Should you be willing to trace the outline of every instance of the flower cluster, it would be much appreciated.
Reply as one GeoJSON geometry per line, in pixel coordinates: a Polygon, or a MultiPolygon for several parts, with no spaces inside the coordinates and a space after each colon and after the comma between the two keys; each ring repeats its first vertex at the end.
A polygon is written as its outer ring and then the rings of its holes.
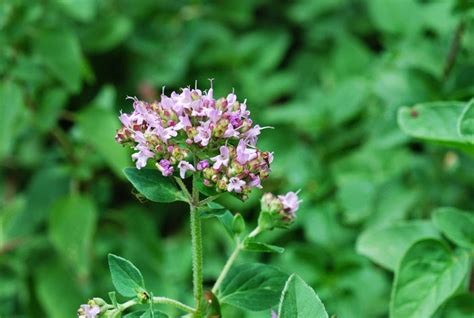
{"type": "Polygon", "coordinates": [[[266,193],[262,196],[261,203],[261,211],[268,213],[273,216],[276,222],[275,226],[285,226],[292,223],[296,217],[296,212],[298,209],[301,202],[298,197],[296,192],[289,192],[284,195],[280,195],[276,196],[271,193],[266,193]]]}
{"type": "Polygon", "coordinates": [[[160,101],[149,103],[132,97],[134,110],[131,114],[121,113],[120,118],[122,126],[117,132],[116,141],[122,144],[131,146],[135,151],[132,157],[138,169],[145,167],[150,160],[157,168],[164,176],[178,175],[184,179],[187,173],[200,174],[205,185],[219,191],[233,192],[244,196],[255,187],[261,187],[260,181],[268,177],[273,157],[271,153],[260,150],[255,146],[262,127],[253,124],[245,101],[239,102],[234,92],[215,100],[212,85],[210,89],[204,93],[198,89],[183,88],[180,94],[173,92],[169,97],[162,93],[160,101]]]}

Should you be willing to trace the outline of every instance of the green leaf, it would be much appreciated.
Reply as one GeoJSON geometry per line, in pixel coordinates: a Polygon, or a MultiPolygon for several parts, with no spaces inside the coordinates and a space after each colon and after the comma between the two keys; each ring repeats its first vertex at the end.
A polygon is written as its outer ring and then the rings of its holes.
{"type": "Polygon", "coordinates": [[[232,268],[224,280],[220,289],[218,297],[221,303],[225,303],[240,308],[255,311],[266,310],[278,303],[279,297],[287,279],[288,275],[276,268],[265,264],[253,263],[255,264],[243,264],[232,268]]]}
{"type": "Polygon", "coordinates": [[[130,164],[130,158],[127,150],[122,146],[116,143],[114,139],[116,129],[120,125],[116,115],[112,111],[97,107],[91,107],[80,113],[78,119],[79,126],[86,141],[94,146],[97,151],[105,161],[113,170],[118,176],[122,176],[122,170],[130,164]]]}
{"type": "Polygon", "coordinates": [[[25,209],[16,214],[12,219],[6,235],[11,238],[21,237],[30,233],[43,222],[47,220],[50,212],[55,202],[66,195],[69,191],[70,177],[67,170],[57,166],[51,168],[43,169],[39,169],[31,178],[27,188],[27,200],[25,209]]]}
{"type": "Polygon", "coordinates": [[[235,233],[234,233],[232,224],[233,224],[234,217],[230,211],[226,211],[225,213],[217,217],[217,218],[221,224],[222,224],[229,235],[232,239],[234,237],[235,233]]]}
{"type": "Polygon", "coordinates": [[[158,170],[144,168],[140,169],[132,168],[125,168],[124,172],[126,176],[136,189],[148,199],[155,202],[160,202],[167,203],[177,201],[186,201],[186,197],[184,195],[169,178],[162,176],[158,170]]]}
{"type": "Polygon", "coordinates": [[[18,85],[11,81],[6,81],[4,82],[0,82],[0,160],[10,153],[15,143],[15,139],[18,132],[18,123],[22,116],[22,112],[24,112],[24,104],[21,89],[18,85]]]}
{"type": "Polygon", "coordinates": [[[73,265],[77,268],[79,272],[86,273],[88,272],[92,241],[96,226],[97,218],[97,212],[93,202],[88,198],[75,195],[67,197],[57,202],[52,209],[49,220],[49,236],[53,245],[60,254],[73,265]]]}
{"type": "Polygon", "coordinates": [[[64,89],[56,88],[52,88],[45,93],[41,100],[40,107],[35,117],[37,124],[41,130],[45,132],[54,127],[56,124],[61,111],[66,104],[67,99],[68,95],[64,89]]]}
{"type": "Polygon", "coordinates": [[[55,1],[67,15],[78,20],[82,22],[88,22],[92,20],[95,16],[99,1],[95,0],[55,0],[55,1]]]}
{"type": "Polygon", "coordinates": [[[114,14],[115,15],[108,15],[103,17],[95,23],[88,26],[84,34],[84,46],[87,51],[96,52],[103,52],[112,49],[125,40],[130,34],[133,29],[133,22],[127,16],[114,14]]]}
{"type": "Polygon", "coordinates": [[[204,207],[200,207],[198,210],[200,218],[206,219],[207,218],[216,217],[219,221],[224,227],[231,238],[233,238],[235,234],[234,232],[233,225],[234,217],[232,213],[228,209],[221,205],[215,202],[210,202],[204,207]]]}
{"type": "Polygon", "coordinates": [[[449,239],[460,246],[468,248],[474,249],[474,213],[463,211],[453,208],[445,207],[447,208],[440,208],[435,211],[433,215],[433,221],[437,228],[449,239]]]}
{"type": "Polygon", "coordinates": [[[430,238],[438,238],[439,234],[434,227],[429,221],[412,221],[408,222],[401,222],[374,228],[370,228],[362,233],[357,240],[356,247],[358,253],[366,256],[376,263],[390,270],[394,271],[397,267],[402,257],[410,246],[415,242],[421,239],[430,238]]]}
{"type": "Polygon", "coordinates": [[[228,209],[221,205],[215,202],[208,202],[205,207],[202,207],[198,208],[200,218],[220,217],[227,213],[227,212],[231,212],[228,209]]]}
{"type": "Polygon", "coordinates": [[[284,252],[284,248],[277,246],[261,242],[256,241],[253,239],[247,239],[243,241],[243,246],[244,244],[243,250],[247,251],[256,252],[279,253],[280,254],[284,252]]]}
{"type": "Polygon", "coordinates": [[[406,34],[410,33],[414,34],[421,26],[421,15],[420,13],[421,9],[416,1],[410,0],[374,0],[369,2],[368,1],[368,6],[370,17],[372,21],[378,29],[387,33],[399,33],[406,34]]]}
{"type": "Polygon", "coordinates": [[[75,34],[64,28],[55,30],[43,31],[36,35],[35,38],[34,48],[35,52],[49,69],[53,75],[59,79],[67,88],[70,92],[78,92],[81,86],[81,67],[83,59],[79,42],[75,34]]]}
{"type": "Polygon", "coordinates": [[[79,307],[82,296],[81,290],[78,284],[78,280],[58,261],[47,259],[43,263],[38,262],[39,266],[34,274],[34,282],[33,286],[39,303],[44,311],[45,317],[52,318],[59,318],[70,317],[71,313],[75,313],[79,307]]]}
{"type": "Polygon", "coordinates": [[[365,180],[347,180],[341,183],[337,194],[337,198],[343,208],[345,218],[347,222],[352,224],[360,222],[366,219],[372,212],[373,203],[376,196],[376,185],[372,182],[365,180]]]}
{"type": "Polygon", "coordinates": [[[464,150],[470,153],[474,154],[474,149],[467,142],[466,138],[461,135],[458,130],[458,121],[465,107],[465,103],[454,101],[447,101],[445,102],[435,102],[416,105],[412,107],[402,107],[398,113],[398,122],[401,129],[407,134],[420,139],[431,141],[448,146],[456,147],[464,150]]]}
{"type": "Polygon", "coordinates": [[[474,311],[474,294],[466,292],[452,297],[446,301],[434,317],[439,318],[472,318],[474,311]]]}
{"type": "Polygon", "coordinates": [[[458,126],[459,134],[463,136],[472,144],[474,144],[474,99],[472,99],[465,107],[458,121],[458,126]]]}
{"type": "Polygon", "coordinates": [[[395,278],[392,290],[390,306],[390,318],[408,318],[431,317],[441,304],[453,294],[459,287],[468,273],[470,264],[467,252],[460,250],[454,253],[444,244],[441,241],[430,239],[417,242],[407,251],[395,273],[395,278]]]}
{"type": "Polygon", "coordinates": [[[108,293],[108,295],[114,308],[118,308],[118,303],[116,297],[116,292],[114,291],[112,291],[108,293]]]}
{"type": "Polygon", "coordinates": [[[114,286],[118,292],[122,295],[126,297],[134,297],[139,293],[145,291],[145,287],[143,278],[141,272],[129,261],[121,257],[117,256],[113,254],[109,254],[108,257],[109,267],[112,279],[114,286]]]}
{"type": "Polygon", "coordinates": [[[327,318],[329,317],[322,302],[312,288],[308,285],[296,274],[292,274],[287,281],[281,296],[281,301],[280,301],[278,317],[281,318],[305,318],[309,317],[314,318],[327,318]]]}

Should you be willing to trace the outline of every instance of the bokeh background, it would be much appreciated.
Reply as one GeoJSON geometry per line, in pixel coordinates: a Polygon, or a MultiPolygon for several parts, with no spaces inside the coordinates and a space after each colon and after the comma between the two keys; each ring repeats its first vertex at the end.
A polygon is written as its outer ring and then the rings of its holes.
{"type": "MultiPolygon", "coordinates": [[[[357,253],[356,240],[366,229],[405,219],[428,218],[434,207],[451,206],[463,209],[473,208],[474,160],[455,150],[419,142],[406,136],[397,126],[396,115],[399,106],[438,100],[469,100],[474,94],[474,26],[471,0],[296,0],[292,1],[246,0],[194,1],[172,0],[2,0],[0,8],[0,317],[74,317],[78,306],[92,296],[106,297],[113,288],[108,273],[106,256],[109,251],[132,260],[142,271],[153,293],[191,302],[191,259],[186,206],[180,204],[166,205],[138,201],[121,171],[132,164],[129,151],[113,142],[119,110],[130,111],[131,103],[125,99],[127,95],[153,101],[166,85],[166,93],[195,83],[205,90],[213,77],[216,95],[226,94],[234,88],[240,99],[246,98],[256,122],[276,128],[262,132],[260,146],[275,153],[273,172],[264,187],[275,193],[300,189],[303,202],[297,221],[290,231],[274,231],[264,239],[287,249],[283,255],[243,254],[239,262],[253,259],[277,265],[284,271],[298,273],[316,289],[330,313],[342,318],[387,317],[392,275],[357,253]]],[[[216,220],[205,220],[205,280],[209,286],[217,276],[232,246],[216,220]]],[[[244,205],[228,196],[221,201],[244,215],[250,225],[256,223],[260,193],[255,193],[244,205]]],[[[246,313],[227,307],[224,317],[269,317],[269,312],[246,313]]]]}

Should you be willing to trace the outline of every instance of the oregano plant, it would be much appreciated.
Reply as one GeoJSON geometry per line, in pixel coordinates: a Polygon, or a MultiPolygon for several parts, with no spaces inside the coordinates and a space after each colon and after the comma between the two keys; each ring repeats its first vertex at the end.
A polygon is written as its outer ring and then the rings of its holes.
{"type": "Polygon", "coordinates": [[[251,230],[246,230],[246,223],[242,215],[231,211],[215,201],[226,192],[245,201],[253,188],[262,188],[261,182],[269,176],[273,153],[257,148],[258,137],[264,128],[252,122],[246,101],[238,101],[234,92],[216,99],[212,87],[206,93],[198,89],[183,88],[181,93],[172,92],[169,97],[162,93],[160,101],[149,103],[132,97],[134,111],[129,114],[121,113],[119,118],[122,124],[116,135],[116,142],[133,149],[132,157],[136,167],[124,169],[125,175],[141,196],[148,200],[163,203],[182,201],[189,205],[191,229],[193,304],[187,304],[160,294],[159,290],[149,290],[139,269],[130,261],[117,255],[109,254],[108,260],[112,282],[117,293],[129,300],[119,304],[114,291],[109,294],[110,303],[100,298],[93,298],[86,304],[81,305],[78,311],[79,318],[114,317],[167,317],[158,309],[161,304],[171,305],[190,317],[221,317],[220,304],[226,304],[252,311],[268,310],[279,306],[279,314],[273,311],[272,316],[289,317],[327,317],[324,307],[312,289],[297,276],[290,276],[278,268],[260,263],[234,264],[240,253],[246,251],[270,253],[282,253],[284,248],[261,241],[259,235],[277,228],[286,229],[294,222],[300,202],[297,192],[289,192],[282,195],[264,194],[261,199],[261,207],[257,226],[251,230]],[[217,218],[236,244],[213,286],[203,286],[203,271],[204,261],[201,222],[210,217],[217,218]]]}

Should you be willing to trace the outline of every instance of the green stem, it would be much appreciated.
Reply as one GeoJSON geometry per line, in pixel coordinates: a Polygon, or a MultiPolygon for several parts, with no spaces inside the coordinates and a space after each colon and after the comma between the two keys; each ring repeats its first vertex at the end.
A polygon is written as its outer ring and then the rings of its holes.
{"type": "Polygon", "coordinates": [[[238,240],[235,248],[225,265],[215,283],[212,289],[212,293],[215,295],[223,281],[230,269],[233,264],[237,258],[239,254],[242,249],[242,246],[239,240],[238,240]]]}
{"type": "Polygon", "coordinates": [[[238,237],[236,243],[236,246],[234,250],[224,266],[212,289],[212,293],[214,293],[215,294],[218,290],[224,279],[228,273],[231,267],[237,258],[240,252],[243,248],[242,242],[247,238],[252,238],[256,236],[261,233],[261,229],[258,225],[252,232],[241,241],[238,237]]]}
{"type": "Polygon", "coordinates": [[[247,236],[251,238],[258,236],[257,235],[261,233],[261,230],[259,226],[258,226],[247,236]]]}
{"type": "Polygon", "coordinates": [[[197,212],[197,210],[193,202],[190,204],[191,228],[192,250],[192,255],[193,283],[193,287],[195,303],[196,310],[193,317],[198,318],[202,317],[202,309],[203,287],[203,263],[202,244],[201,221],[197,212]]]}
{"type": "MultiPolygon", "coordinates": [[[[189,313],[195,313],[196,310],[193,308],[176,300],[170,298],[164,297],[153,297],[152,300],[154,304],[165,304],[170,305],[189,313]]],[[[122,312],[131,307],[139,303],[137,299],[127,301],[119,306],[119,311],[122,312]]]]}
{"type": "Polygon", "coordinates": [[[192,200],[193,202],[193,197],[192,199],[191,195],[183,182],[179,177],[175,177],[175,180],[181,189],[181,190],[187,198],[189,203],[191,204],[192,200]]]}

